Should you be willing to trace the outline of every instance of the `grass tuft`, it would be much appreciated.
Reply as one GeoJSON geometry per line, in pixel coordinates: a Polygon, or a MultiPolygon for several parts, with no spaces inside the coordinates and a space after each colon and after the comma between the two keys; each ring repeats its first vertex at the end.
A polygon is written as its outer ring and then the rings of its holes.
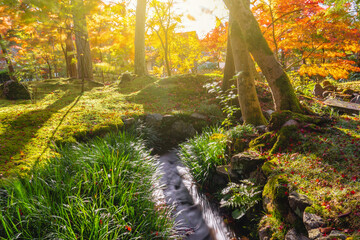
{"type": "Polygon", "coordinates": [[[198,135],[184,143],[180,145],[180,158],[189,169],[195,181],[202,185],[208,185],[209,181],[216,170],[216,166],[223,165],[226,163],[224,153],[225,155],[226,143],[226,136],[224,133],[222,128],[218,127],[211,127],[204,130],[202,134],[198,135]]]}
{"type": "Polygon", "coordinates": [[[34,167],[30,172],[31,178],[21,177],[13,181],[9,181],[0,189],[0,238],[10,239],[138,239],[171,238],[172,223],[169,219],[169,209],[158,210],[152,200],[156,184],[155,174],[156,168],[154,157],[150,156],[140,140],[123,133],[109,135],[103,139],[98,138],[87,144],[78,144],[58,149],[60,156],[49,159],[46,166],[39,165],[34,167]]]}

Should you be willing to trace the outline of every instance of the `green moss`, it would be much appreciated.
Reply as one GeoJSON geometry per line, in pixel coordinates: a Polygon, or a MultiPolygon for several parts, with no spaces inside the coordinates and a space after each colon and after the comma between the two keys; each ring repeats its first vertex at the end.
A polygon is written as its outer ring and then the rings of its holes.
{"type": "MultiPolygon", "coordinates": [[[[276,86],[279,90],[281,94],[280,99],[281,97],[281,101],[280,106],[277,106],[279,110],[290,110],[294,112],[302,113],[303,112],[299,101],[296,95],[293,87],[290,82],[289,78],[285,72],[280,77],[275,80],[275,84],[276,86]]],[[[276,101],[275,104],[277,104],[276,101]]]]}
{"type": "Polygon", "coordinates": [[[263,194],[264,204],[264,208],[270,213],[274,214],[279,217],[281,218],[287,214],[289,210],[288,199],[288,195],[289,191],[288,186],[288,182],[285,177],[284,175],[275,175],[270,178],[264,187],[263,194]]]}
{"type": "Polygon", "coordinates": [[[310,206],[306,208],[305,208],[304,212],[315,214],[316,212],[317,211],[313,208],[315,207],[310,206]]]}
{"type": "Polygon", "coordinates": [[[271,116],[271,117],[269,125],[269,129],[272,130],[280,129],[287,121],[291,119],[295,120],[300,123],[308,123],[319,124],[323,122],[324,120],[320,118],[318,118],[314,116],[310,116],[298,113],[296,113],[286,110],[282,111],[274,112],[271,116]]]}
{"type": "Polygon", "coordinates": [[[274,137],[276,134],[273,132],[268,132],[251,141],[249,145],[250,148],[255,148],[253,149],[259,150],[262,148],[267,149],[272,147],[276,140],[274,137]]]}
{"type": "Polygon", "coordinates": [[[262,169],[262,171],[267,177],[270,176],[272,172],[273,172],[277,165],[276,162],[277,159],[273,159],[264,163],[261,169],[262,169]]]}
{"type": "Polygon", "coordinates": [[[297,133],[298,127],[294,125],[290,125],[292,126],[286,126],[281,128],[276,137],[276,141],[271,150],[270,149],[270,154],[273,154],[281,151],[287,148],[290,142],[297,138],[299,136],[297,133]]]}

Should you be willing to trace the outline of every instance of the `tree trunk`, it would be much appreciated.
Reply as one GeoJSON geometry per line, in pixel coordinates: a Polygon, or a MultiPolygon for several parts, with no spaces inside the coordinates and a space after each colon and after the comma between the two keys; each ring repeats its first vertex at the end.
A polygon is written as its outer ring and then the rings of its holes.
{"type": "Polygon", "coordinates": [[[87,80],[93,79],[93,71],[91,55],[90,47],[88,39],[88,32],[86,22],[86,18],[83,0],[73,0],[73,17],[75,33],[75,39],[77,55],[77,62],[78,78],[83,79],[89,79],[87,80]]]}
{"type": "Polygon", "coordinates": [[[242,31],[249,50],[261,69],[267,80],[271,89],[276,111],[284,110],[288,110],[296,112],[302,112],[301,106],[295,94],[295,92],[286,73],[282,68],[280,63],[276,59],[268,44],[263,36],[259,26],[255,18],[243,0],[224,0],[224,1],[228,8],[232,13],[235,20],[239,25],[242,31]]]}
{"type": "Polygon", "coordinates": [[[164,46],[165,62],[167,74],[169,76],[171,76],[171,70],[169,57],[170,57],[169,51],[168,36],[167,29],[165,32],[165,40],[164,38],[165,42],[164,46]]]}
{"type": "Polygon", "coordinates": [[[134,65],[135,74],[142,76],[146,75],[147,73],[145,58],[145,32],[146,10],[146,0],[137,0],[136,15],[135,39],[135,56],[134,65]]]}
{"type": "Polygon", "coordinates": [[[237,85],[239,101],[241,111],[244,122],[248,124],[259,125],[266,125],[266,120],[262,113],[255,86],[253,70],[252,71],[251,65],[253,62],[250,55],[242,32],[237,22],[235,21],[229,23],[230,25],[230,36],[234,60],[236,72],[238,73],[237,80],[237,85]]]}
{"type": "Polygon", "coordinates": [[[229,26],[227,43],[226,60],[225,59],[224,75],[222,85],[222,89],[224,92],[230,88],[231,86],[231,79],[234,77],[235,73],[235,68],[233,55],[232,50],[230,35],[230,23],[234,22],[233,21],[231,18],[231,16],[230,14],[229,21],[229,26]]]}
{"type": "Polygon", "coordinates": [[[66,47],[66,55],[67,73],[69,78],[74,79],[77,77],[77,70],[75,58],[75,49],[72,38],[72,34],[71,31],[69,31],[66,33],[67,37],[65,41],[66,47]]]}
{"type": "Polygon", "coordinates": [[[50,79],[54,78],[52,76],[52,69],[50,64],[50,60],[46,60],[47,66],[48,64],[48,68],[49,74],[48,75],[49,79],[50,79]]]}
{"type": "Polygon", "coordinates": [[[0,33],[0,43],[1,49],[3,54],[8,67],[10,79],[14,81],[18,81],[17,80],[15,76],[15,71],[11,61],[8,56],[7,50],[2,36],[0,33]]]}

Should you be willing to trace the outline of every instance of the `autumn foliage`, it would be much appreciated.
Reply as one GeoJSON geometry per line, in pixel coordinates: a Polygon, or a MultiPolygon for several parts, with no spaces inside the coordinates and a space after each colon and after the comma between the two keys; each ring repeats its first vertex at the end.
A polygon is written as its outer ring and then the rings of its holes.
{"type": "Polygon", "coordinates": [[[346,5],[341,9],[335,9],[333,6],[325,5],[323,0],[297,0],[283,1],[277,0],[265,1],[257,0],[252,9],[258,20],[265,37],[275,52],[278,59],[287,70],[298,70],[301,75],[321,77],[331,76],[335,79],[347,78],[351,72],[355,72],[360,71],[359,62],[357,55],[360,49],[359,38],[359,24],[350,13],[351,5],[346,5]]]}

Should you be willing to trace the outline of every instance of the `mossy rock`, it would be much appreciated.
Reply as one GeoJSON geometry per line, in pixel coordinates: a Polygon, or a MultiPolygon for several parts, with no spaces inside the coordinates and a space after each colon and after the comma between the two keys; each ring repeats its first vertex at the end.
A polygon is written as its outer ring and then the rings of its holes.
{"type": "Polygon", "coordinates": [[[6,98],[5,97],[5,96],[3,92],[4,88],[4,84],[0,84],[0,99],[6,98]]]}
{"type": "Polygon", "coordinates": [[[4,83],[3,89],[3,93],[6,98],[10,100],[27,100],[31,99],[30,93],[26,86],[16,81],[11,80],[4,83]]]}
{"type": "Polygon", "coordinates": [[[297,132],[298,128],[296,125],[288,125],[290,126],[285,126],[280,129],[280,131],[276,132],[269,132],[262,135],[250,142],[250,147],[255,149],[258,150],[266,150],[271,149],[268,153],[273,154],[279,152],[280,152],[287,148],[291,142],[296,141],[299,137],[298,130],[297,132]]]}
{"type": "Polygon", "coordinates": [[[251,135],[253,136],[244,136],[240,138],[236,138],[230,139],[227,141],[227,153],[230,155],[243,152],[249,148],[249,144],[251,141],[251,139],[254,139],[255,135],[251,135]]]}
{"type": "Polygon", "coordinates": [[[268,132],[256,138],[250,142],[249,147],[258,150],[264,150],[269,149],[275,144],[276,140],[277,139],[273,137],[277,135],[276,134],[275,132],[268,132]]]}
{"type": "Polygon", "coordinates": [[[346,88],[348,89],[344,89],[342,92],[342,94],[349,95],[353,95],[354,94],[354,90],[350,89],[346,88]]]}
{"type": "Polygon", "coordinates": [[[261,169],[265,176],[269,177],[274,171],[277,166],[276,158],[273,159],[264,163],[261,169]]]}
{"type": "Polygon", "coordinates": [[[298,127],[294,125],[289,125],[291,126],[286,126],[282,127],[278,133],[276,135],[276,141],[270,151],[270,154],[274,154],[275,153],[280,152],[287,148],[291,142],[298,139],[299,135],[297,132],[298,128],[298,127]]]}
{"type": "Polygon", "coordinates": [[[326,80],[321,83],[323,87],[332,86],[334,85],[330,82],[331,81],[326,80]]]}
{"type": "Polygon", "coordinates": [[[288,183],[284,175],[273,175],[268,181],[264,187],[263,194],[263,199],[264,209],[269,213],[273,214],[278,217],[283,218],[287,215],[290,210],[290,207],[288,201],[288,196],[289,192],[288,183]]]}
{"type": "Polygon", "coordinates": [[[277,130],[281,128],[287,121],[291,120],[291,119],[296,121],[301,124],[302,123],[306,123],[321,124],[323,120],[320,118],[316,116],[312,116],[291,112],[292,111],[284,110],[286,111],[282,111],[274,112],[271,116],[271,118],[268,126],[269,130],[277,130]]]}

